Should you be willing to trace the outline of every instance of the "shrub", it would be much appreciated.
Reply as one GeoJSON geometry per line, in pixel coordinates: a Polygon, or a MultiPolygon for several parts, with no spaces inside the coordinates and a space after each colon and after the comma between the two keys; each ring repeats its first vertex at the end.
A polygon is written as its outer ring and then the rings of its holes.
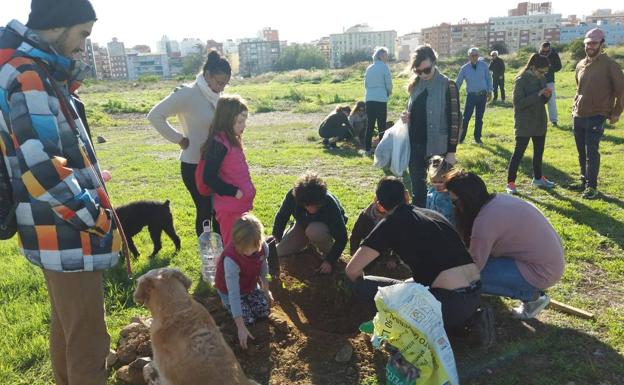
{"type": "Polygon", "coordinates": [[[255,112],[258,113],[264,113],[269,112],[276,111],[276,108],[271,100],[266,98],[263,98],[259,99],[254,103],[255,107],[255,112]]]}

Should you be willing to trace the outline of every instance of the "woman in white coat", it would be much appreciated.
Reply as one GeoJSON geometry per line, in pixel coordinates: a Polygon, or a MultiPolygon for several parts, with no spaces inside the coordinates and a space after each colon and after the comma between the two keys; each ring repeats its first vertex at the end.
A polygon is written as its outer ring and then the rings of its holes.
{"type": "MultiPolygon", "coordinates": [[[[179,145],[182,150],[180,155],[182,179],[194,202],[196,209],[196,218],[195,225],[197,236],[203,232],[202,224],[204,220],[212,218],[213,212],[211,198],[200,195],[195,182],[195,171],[201,157],[201,147],[208,137],[209,128],[214,116],[215,109],[221,93],[231,78],[231,67],[228,61],[213,49],[209,54],[201,72],[193,83],[179,87],[154,107],[149,113],[147,117],[150,122],[163,137],[171,142],[179,145]],[[174,127],[166,120],[172,116],[177,116],[180,123],[179,128],[174,127]]],[[[218,229],[218,225],[213,218],[213,227],[218,229]]]]}

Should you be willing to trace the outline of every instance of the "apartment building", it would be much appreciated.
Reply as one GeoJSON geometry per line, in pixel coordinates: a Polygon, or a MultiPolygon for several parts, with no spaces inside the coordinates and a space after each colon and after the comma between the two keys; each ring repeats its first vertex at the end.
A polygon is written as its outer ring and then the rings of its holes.
{"type": "Polygon", "coordinates": [[[329,38],[330,50],[330,59],[329,63],[332,68],[338,68],[342,67],[342,56],[349,53],[367,52],[372,55],[375,47],[383,46],[387,48],[391,58],[396,58],[396,50],[397,32],[393,30],[385,31],[373,31],[367,24],[360,24],[347,29],[344,33],[336,34],[331,34],[329,38]]]}
{"type": "Polygon", "coordinates": [[[450,46],[450,55],[459,55],[466,54],[468,49],[475,46],[481,48],[489,48],[489,42],[488,38],[489,30],[489,23],[470,23],[464,19],[458,24],[451,25],[450,46]]]}
{"type": "Polygon", "coordinates": [[[443,23],[433,27],[425,28],[421,30],[421,40],[423,44],[429,44],[436,52],[440,56],[449,56],[451,52],[451,24],[447,23],[443,23]]]}
{"type": "Polygon", "coordinates": [[[489,19],[489,47],[496,43],[503,43],[507,48],[509,52],[514,52],[524,47],[537,47],[543,40],[558,41],[561,18],[561,14],[529,14],[529,15],[498,17],[493,17],[489,19]]]}
{"type": "Polygon", "coordinates": [[[279,58],[281,50],[281,43],[278,41],[268,41],[260,39],[244,39],[238,44],[239,64],[239,74],[246,77],[253,76],[271,71],[279,58]]]}
{"type": "Polygon", "coordinates": [[[126,54],[125,50],[124,43],[119,41],[117,38],[113,38],[111,42],[107,43],[107,47],[109,56],[111,77],[112,80],[121,80],[128,79],[128,67],[126,54]]]}
{"type": "Polygon", "coordinates": [[[155,75],[164,78],[169,78],[171,75],[168,57],[164,54],[150,54],[132,53],[127,56],[128,60],[128,72],[130,80],[135,80],[143,76],[150,75],[155,75]]]}

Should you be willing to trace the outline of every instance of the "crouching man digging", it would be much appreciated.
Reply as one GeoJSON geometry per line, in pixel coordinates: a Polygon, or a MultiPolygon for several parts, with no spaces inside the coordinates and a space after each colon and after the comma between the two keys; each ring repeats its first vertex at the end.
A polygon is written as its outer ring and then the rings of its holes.
{"type": "Polygon", "coordinates": [[[281,257],[289,255],[299,251],[311,243],[317,247],[323,253],[323,261],[317,271],[323,274],[327,274],[332,272],[334,264],[339,258],[347,243],[346,216],[344,210],[335,196],[328,191],[325,182],[317,175],[313,173],[307,173],[300,177],[293,188],[287,193],[275,218],[272,233],[278,244],[270,242],[271,254],[281,257]],[[284,233],[285,228],[291,216],[295,219],[294,224],[284,233]]]}
{"type": "Polygon", "coordinates": [[[376,203],[387,215],[364,240],[346,268],[347,277],[354,282],[353,290],[356,296],[370,306],[373,311],[375,307],[374,298],[379,287],[402,283],[403,281],[389,278],[363,275],[364,268],[381,254],[391,249],[412,269],[413,281],[428,287],[432,295],[440,302],[444,326],[448,334],[456,334],[468,327],[476,330],[482,346],[490,346],[494,343],[493,314],[491,308],[479,309],[481,287],[479,270],[464,246],[459,235],[450,223],[439,213],[409,205],[409,195],[400,179],[392,177],[384,177],[378,184],[376,191],[376,203]]]}

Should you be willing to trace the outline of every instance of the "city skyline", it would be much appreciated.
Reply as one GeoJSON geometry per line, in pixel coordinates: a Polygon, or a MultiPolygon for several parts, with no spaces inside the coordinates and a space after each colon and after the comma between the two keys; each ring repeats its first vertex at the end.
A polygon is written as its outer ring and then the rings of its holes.
{"type": "MultiPolygon", "coordinates": [[[[306,13],[305,17],[292,17],[290,3],[283,0],[260,2],[241,1],[237,3],[239,10],[234,11],[227,7],[216,4],[204,10],[198,8],[193,0],[177,0],[174,7],[169,7],[165,4],[154,6],[155,1],[139,0],[124,2],[117,0],[91,0],[99,18],[92,33],[92,41],[103,44],[116,37],[129,48],[141,44],[149,45],[154,52],[158,41],[166,34],[170,39],[180,41],[185,38],[213,39],[219,41],[255,37],[262,28],[270,27],[279,31],[281,40],[300,43],[310,42],[331,34],[340,33],[354,24],[367,23],[375,30],[396,30],[399,36],[443,23],[456,23],[463,19],[476,23],[485,22],[491,17],[506,16],[508,10],[517,6],[518,0],[480,1],[478,7],[469,7],[449,1],[436,2],[437,7],[420,13],[418,4],[413,5],[414,13],[398,11],[406,8],[404,2],[389,0],[384,3],[386,8],[391,10],[384,19],[379,20],[380,10],[362,6],[361,2],[351,2],[333,3],[326,0],[319,0],[306,13]],[[144,14],[148,16],[139,22],[133,17],[144,14]],[[125,12],[120,13],[120,7],[125,7],[125,12]],[[207,15],[205,21],[201,18],[203,14],[207,15]],[[254,17],[261,14],[262,18],[254,17]]],[[[622,9],[621,1],[602,0],[594,5],[581,1],[553,2],[553,13],[560,13],[563,17],[573,13],[578,16],[589,15],[596,9],[610,8],[614,11],[622,9]]],[[[27,1],[18,4],[14,2],[3,5],[4,18],[0,18],[0,24],[5,25],[14,18],[26,23],[30,7],[27,1]]]]}

